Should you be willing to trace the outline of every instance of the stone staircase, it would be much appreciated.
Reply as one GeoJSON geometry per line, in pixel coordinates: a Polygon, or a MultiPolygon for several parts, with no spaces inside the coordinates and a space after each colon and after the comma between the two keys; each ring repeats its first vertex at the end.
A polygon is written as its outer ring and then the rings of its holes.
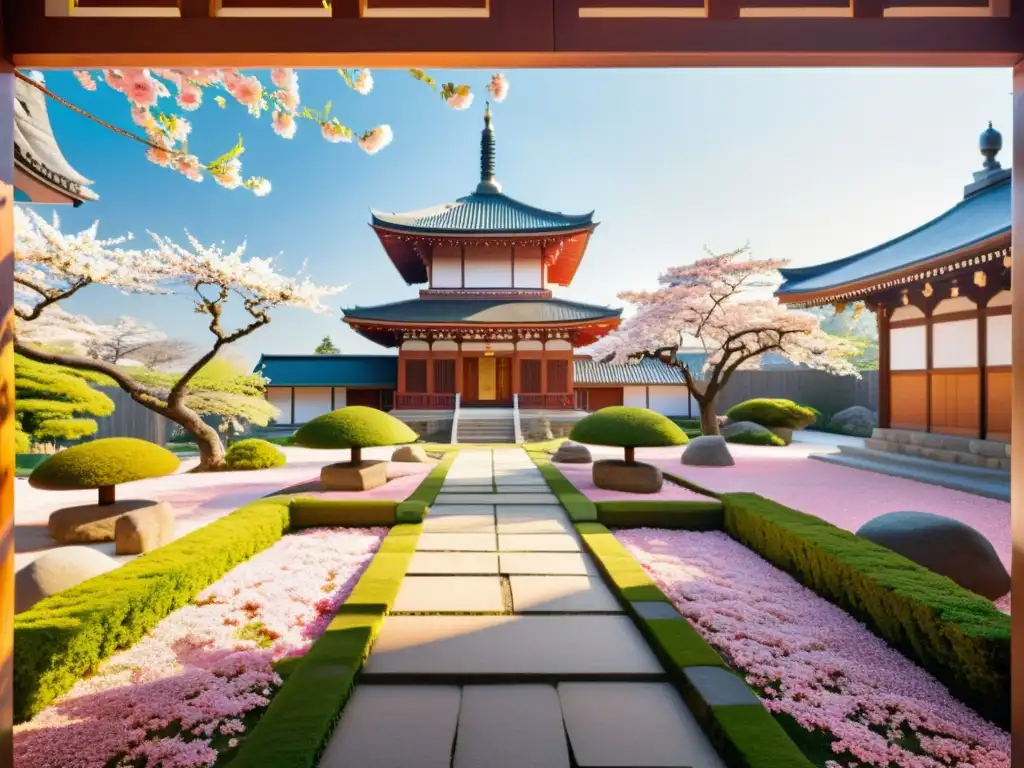
{"type": "Polygon", "coordinates": [[[482,444],[515,443],[514,409],[508,408],[463,408],[460,412],[456,436],[453,442],[482,444]]]}

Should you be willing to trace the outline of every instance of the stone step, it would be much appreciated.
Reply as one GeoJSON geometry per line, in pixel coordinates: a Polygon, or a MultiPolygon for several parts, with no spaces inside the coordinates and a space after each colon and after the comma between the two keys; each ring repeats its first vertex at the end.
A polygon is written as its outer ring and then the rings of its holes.
{"type": "Polygon", "coordinates": [[[912,480],[1008,502],[1010,498],[1009,473],[926,459],[906,455],[850,446],[840,446],[840,453],[820,454],[811,454],[811,458],[834,464],[912,480]]]}

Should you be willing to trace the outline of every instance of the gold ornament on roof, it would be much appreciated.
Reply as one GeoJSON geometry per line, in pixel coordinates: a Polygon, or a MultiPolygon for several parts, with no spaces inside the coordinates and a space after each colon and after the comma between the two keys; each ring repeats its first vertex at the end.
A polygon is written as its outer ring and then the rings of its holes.
{"type": "Polygon", "coordinates": [[[987,283],[987,274],[983,271],[979,270],[974,273],[973,278],[974,284],[979,287],[985,287],[987,283]]]}
{"type": "Polygon", "coordinates": [[[933,295],[934,291],[932,285],[926,282],[922,290],[922,295],[927,298],[933,295]]]}
{"type": "Polygon", "coordinates": [[[950,291],[950,297],[955,298],[959,297],[959,288],[954,281],[950,291]]]}
{"type": "Polygon", "coordinates": [[[906,289],[903,289],[901,296],[901,304],[906,307],[909,303],[909,297],[906,289]]]}
{"type": "Polygon", "coordinates": [[[846,309],[846,304],[843,302],[839,302],[834,305],[835,314],[839,315],[844,313],[846,309]]]}

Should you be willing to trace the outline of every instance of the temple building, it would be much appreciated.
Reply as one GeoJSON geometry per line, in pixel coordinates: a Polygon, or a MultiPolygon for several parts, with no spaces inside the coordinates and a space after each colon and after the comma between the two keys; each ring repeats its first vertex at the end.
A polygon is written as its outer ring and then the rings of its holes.
{"type": "Polygon", "coordinates": [[[540,412],[571,421],[592,410],[615,404],[639,405],[682,417],[696,411],[679,370],[654,360],[625,365],[608,365],[577,353],[619,326],[623,310],[555,298],[551,288],[571,285],[597,225],[593,213],[563,214],[528,205],[505,195],[495,176],[496,137],[488,106],[481,139],[481,174],[474,192],[452,202],[409,213],[372,212],[370,224],[403,281],[423,287],[416,298],[375,306],[344,309],[344,322],[357,333],[383,347],[397,350],[397,356],[263,356],[257,368],[269,378],[268,397],[283,412],[279,423],[303,423],[319,413],[356,402],[402,413],[443,412],[477,408],[540,412]]]}
{"type": "MultiPolygon", "coordinates": [[[[777,293],[780,300],[798,307],[861,302],[877,314],[879,333],[879,426],[884,431],[875,443],[910,441],[909,433],[923,433],[989,441],[1010,441],[1011,428],[1011,170],[1002,168],[996,157],[1002,146],[1002,137],[991,125],[979,137],[983,165],[963,191],[963,200],[937,218],[895,239],[858,254],[818,266],[783,270],[784,282],[777,293]]],[[[995,451],[988,454],[993,462],[964,462],[993,466],[1009,459],[995,451]]],[[[949,440],[941,446],[959,454],[967,441],[949,440]]],[[[914,444],[929,445],[929,441],[913,438],[914,444]]]]}
{"type": "Polygon", "coordinates": [[[15,80],[14,159],[15,202],[41,204],[70,204],[77,207],[86,201],[98,200],[98,196],[89,186],[93,183],[81,175],[66,160],[55,139],[47,112],[46,96],[38,89],[20,79],[15,80]]]}

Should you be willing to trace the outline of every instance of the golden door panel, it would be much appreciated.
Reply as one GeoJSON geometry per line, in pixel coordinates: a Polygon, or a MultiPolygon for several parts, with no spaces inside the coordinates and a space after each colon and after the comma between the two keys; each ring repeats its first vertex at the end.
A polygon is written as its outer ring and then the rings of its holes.
{"type": "Polygon", "coordinates": [[[497,395],[496,388],[496,360],[492,357],[484,357],[479,359],[478,366],[478,399],[481,401],[494,401],[497,395]]]}
{"type": "Polygon", "coordinates": [[[927,431],[927,374],[923,372],[891,374],[890,393],[890,422],[892,428],[927,431]]]}

